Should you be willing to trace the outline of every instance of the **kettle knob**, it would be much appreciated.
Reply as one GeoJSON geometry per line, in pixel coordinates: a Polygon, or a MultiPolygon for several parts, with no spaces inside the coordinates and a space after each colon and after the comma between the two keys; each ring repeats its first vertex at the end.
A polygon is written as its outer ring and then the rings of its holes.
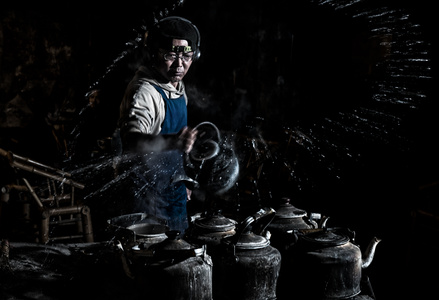
{"type": "Polygon", "coordinates": [[[165,233],[168,239],[173,240],[178,240],[181,236],[181,232],[178,230],[170,230],[165,233]]]}

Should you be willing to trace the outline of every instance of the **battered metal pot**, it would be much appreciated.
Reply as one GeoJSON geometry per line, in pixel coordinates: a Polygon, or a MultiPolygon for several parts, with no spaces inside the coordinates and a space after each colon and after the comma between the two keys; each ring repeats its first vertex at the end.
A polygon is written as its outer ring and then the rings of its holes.
{"type": "Polygon", "coordinates": [[[134,234],[134,243],[140,247],[145,249],[154,244],[161,242],[167,238],[166,233],[169,229],[169,227],[165,225],[161,224],[144,223],[134,224],[125,229],[131,230],[134,234]]]}
{"type": "Polygon", "coordinates": [[[362,269],[367,268],[370,264],[373,258],[376,246],[381,241],[374,237],[363,255],[358,245],[354,244],[354,232],[347,229],[333,228],[335,229],[326,229],[305,235],[300,236],[296,246],[292,248],[295,253],[289,257],[292,259],[292,269],[295,276],[291,281],[291,297],[305,297],[308,299],[349,299],[361,293],[361,287],[362,269]]]}
{"type": "Polygon", "coordinates": [[[237,223],[236,221],[229,218],[224,217],[221,213],[218,209],[217,211],[203,213],[200,218],[196,219],[189,228],[186,233],[187,238],[192,241],[199,244],[207,244],[207,252],[211,255],[215,255],[216,251],[217,252],[222,239],[228,237],[233,236],[236,232],[235,230],[237,223]]]}
{"type": "Polygon", "coordinates": [[[270,242],[272,246],[276,248],[280,251],[282,258],[282,265],[278,280],[277,291],[278,297],[291,294],[291,287],[292,273],[297,272],[289,267],[289,249],[296,244],[299,236],[311,232],[319,226],[316,220],[320,220],[320,214],[316,214],[312,213],[308,214],[305,210],[297,208],[291,204],[289,198],[282,198],[273,220],[267,227],[271,234],[270,242]]]}
{"type": "MultiPolygon", "coordinates": [[[[198,244],[205,244],[207,247],[207,253],[212,257],[213,265],[217,266],[222,263],[221,258],[222,251],[221,244],[222,239],[235,235],[237,222],[234,220],[227,218],[222,215],[220,210],[203,213],[200,218],[199,218],[194,221],[186,232],[186,235],[188,240],[198,244]]],[[[220,284],[221,275],[219,272],[219,268],[213,267],[213,291],[214,299],[217,299],[217,296],[220,292],[221,287],[220,284]]]]}
{"type": "Polygon", "coordinates": [[[311,213],[309,216],[305,210],[297,208],[291,204],[289,198],[282,198],[280,206],[276,209],[276,213],[274,219],[267,227],[271,234],[271,244],[282,252],[287,250],[296,242],[298,237],[296,233],[300,230],[316,229],[320,225],[315,221],[320,219],[320,214],[311,213]]]}
{"type": "Polygon", "coordinates": [[[267,224],[271,221],[275,211],[271,209],[261,209],[258,213],[253,216],[247,218],[238,225],[238,231],[234,236],[223,239],[222,242],[224,249],[222,255],[221,264],[215,266],[215,268],[219,268],[221,273],[221,293],[217,299],[224,300],[238,299],[241,300],[259,300],[276,299],[276,287],[281,264],[281,255],[279,251],[270,245],[269,237],[261,235],[265,230],[267,224]]]}
{"type": "Polygon", "coordinates": [[[178,231],[167,231],[167,239],[159,243],[152,245],[149,249],[152,253],[152,257],[146,259],[143,265],[139,264],[137,266],[138,281],[145,290],[146,299],[185,300],[189,299],[212,300],[212,268],[213,264],[211,258],[206,252],[206,247],[192,244],[180,238],[178,231]]]}
{"type": "Polygon", "coordinates": [[[109,240],[116,240],[121,242],[124,248],[128,249],[136,245],[145,248],[152,244],[157,243],[166,239],[166,232],[170,229],[166,224],[166,220],[144,213],[134,213],[118,216],[107,220],[109,237],[109,240]]]}
{"type": "Polygon", "coordinates": [[[210,256],[206,252],[205,244],[201,246],[189,243],[182,239],[179,231],[169,231],[166,233],[167,239],[143,249],[137,246],[133,247],[132,251],[125,251],[120,243],[117,246],[118,250],[121,255],[122,265],[126,275],[134,281],[140,295],[145,299],[184,300],[191,299],[212,300],[212,268],[213,264],[210,256]]]}

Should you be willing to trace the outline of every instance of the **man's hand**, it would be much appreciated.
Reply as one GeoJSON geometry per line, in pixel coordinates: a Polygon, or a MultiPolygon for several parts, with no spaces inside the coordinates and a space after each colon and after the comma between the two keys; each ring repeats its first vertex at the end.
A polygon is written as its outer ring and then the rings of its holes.
{"type": "Polygon", "coordinates": [[[178,138],[182,141],[183,145],[183,150],[185,153],[189,153],[192,149],[197,136],[198,131],[195,129],[190,128],[188,127],[184,127],[181,131],[178,138]]]}

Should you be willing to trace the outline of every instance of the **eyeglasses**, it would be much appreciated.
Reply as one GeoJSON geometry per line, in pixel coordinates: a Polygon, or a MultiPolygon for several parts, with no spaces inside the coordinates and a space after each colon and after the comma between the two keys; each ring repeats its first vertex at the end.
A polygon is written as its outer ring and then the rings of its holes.
{"type": "Polygon", "coordinates": [[[180,56],[176,56],[178,55],[174,53],[165,53],[163,56],[163,57],[166,61],[170,61],[174,62],[177,58],[182,59],[183,62],[187,63],[193,60],[193,54],[184,54],[180,56]]]}

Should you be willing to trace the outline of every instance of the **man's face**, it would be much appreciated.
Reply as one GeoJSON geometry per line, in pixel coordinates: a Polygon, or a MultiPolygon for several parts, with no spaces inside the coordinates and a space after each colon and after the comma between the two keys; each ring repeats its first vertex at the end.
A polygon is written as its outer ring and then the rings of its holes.
{"type": "MultiPolygon", "coordinates": [[[[159,49],[158,54],[158,58],[155,65],[156,70],[165,78],[169,80],[174,86],[177,86],[178,82],[181,81],[188,71],[192,63],[193,52],[185,52],[183,51],[179,52],[167,51],[163,49],[159,49]]],[[[177,49],[182,49],[186,46],[188,46],[187,40],[173,39],[172,46],[177,49]]]]}

